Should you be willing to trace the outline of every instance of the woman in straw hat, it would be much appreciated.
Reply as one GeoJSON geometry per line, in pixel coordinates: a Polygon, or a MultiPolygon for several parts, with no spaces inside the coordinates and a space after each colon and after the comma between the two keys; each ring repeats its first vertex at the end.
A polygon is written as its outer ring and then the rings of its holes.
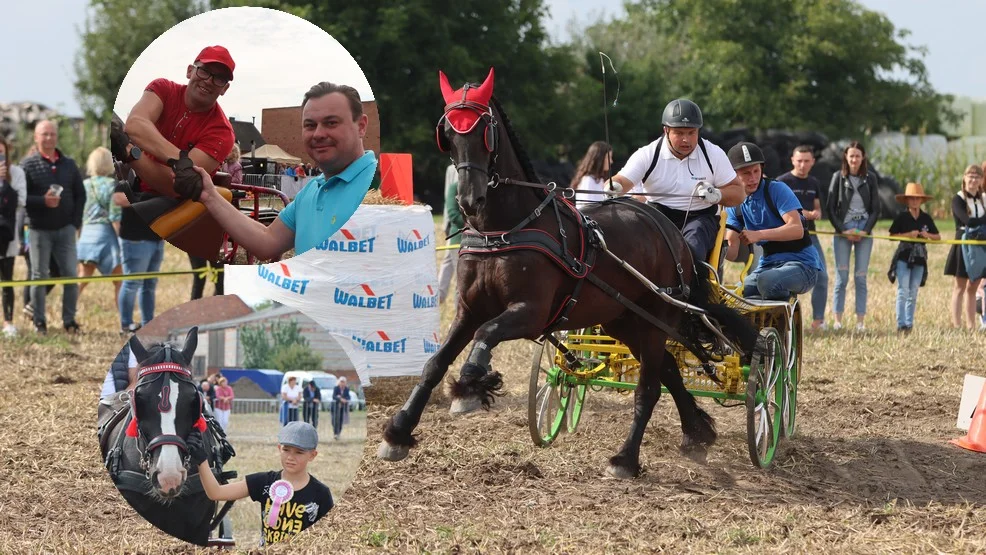
{"type": "MultiPolygon", "coordinates": [[[[927,248],[923,242],[911,241],[901,241],[893,258],[888,276],[892,282],[897,279],[896,314],[898,333],[908,333],[912,330],[917,296],[919,287],[924,285],[927,277],[927,248]]],[[[895,195],[898,203],[906,204],[907,209],[896,217],[889,230],[891,236],[911,239],[940,240],[940,234],[931,216],[921,209],[921,204],[933,198],[924,194],[923,187],[918,183],[907,183],[904,194],[895,195]]]]}
{"type": "MultiPolygon", "coordinates": [[[[986,204],[982,190],[984,179],[984,169],[975,163],[967,167],[963,176],[962,189],[953,197],[951,206],[956,228],[955,239],[961,239],[966,228],[986,224],[986,204]]],[[[975,292],[979,285],[982,276],[975,276],[971,279],[967,272],[960,245],[952,245],[946,261],[944,274],[955,277],[952,295],[951,312],[953,328],[963,328],[963,314],[967,316],[969,329],[975,329],[976,322],[975,299],[975,292]]]]}

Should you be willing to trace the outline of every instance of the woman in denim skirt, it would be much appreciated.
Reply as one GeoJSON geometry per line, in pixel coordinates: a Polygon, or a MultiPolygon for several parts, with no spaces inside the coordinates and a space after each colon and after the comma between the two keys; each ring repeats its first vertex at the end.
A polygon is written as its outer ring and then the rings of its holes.
{"type": "MultiPolygon", "coordinates": [[[[112,177],[114,169],[110,151],[104,147],[97,147],[88,157],[86,166],[88,178],[84,182],[86,200],[83,215],[83,224],[77,244],[77,254],[80,266],[79,277],[91,277],[97,268],[102,275],[120,275],[122,270],[118,236],[122,209],[111,200],[116,187],[116,180],[112,177]]],[[[119,294],[121,282],[114,281],[115,297],[119,294]]],[[[86,281],[79,284],[80,295],[87,285],[86,281]]]]}

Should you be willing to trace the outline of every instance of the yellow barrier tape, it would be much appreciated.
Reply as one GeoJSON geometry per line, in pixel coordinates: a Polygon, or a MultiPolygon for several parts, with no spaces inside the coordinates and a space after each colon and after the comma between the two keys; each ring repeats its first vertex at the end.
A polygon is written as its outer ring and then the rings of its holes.
{"type": "MultiPolygon", "coordinates": [[[[897,237],[886,235],[875,235],[867,234],[860,237],[868,237],[876,239],[932,244],[967,245],[986,245],[986,241],[978,240],[969,240],[941,239],[937,240],[920,238],[902,237],[897,237]]],[[[845,237],[853,234],[843,234],[827,231],[816,231],[808,232],[816,235],[820,234],[845,237]]]]}
{"type": "Polygon", "coordinates": [[[125,274],[113,275],[107,275],[76,278],[68,277],[52,278],[41,280],[20,280],[0,282],[0,287],[40,286],[53,285],[60,285],[76,283],[86,283],[106,281],[123,281],[140,280],[161,277],[198,274],[203,276],[213,283],[217,283],[219,275],[224,269],[217,267],[207,266],[200,269],[182,271],[125,274]]]}

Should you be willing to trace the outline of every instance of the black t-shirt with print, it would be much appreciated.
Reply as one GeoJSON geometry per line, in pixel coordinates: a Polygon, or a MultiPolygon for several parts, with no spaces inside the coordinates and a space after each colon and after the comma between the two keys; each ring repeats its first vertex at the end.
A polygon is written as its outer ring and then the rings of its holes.
{"type": "Polygon", "coordinates": [[[269,471],[246,475],[246,481],[251,500],[261,503],[262,535],[262,545],[268,545],[285,540],[310,527],[329,511],[333,506],[333,500],[329,488],[314,477],[309,475],[309,482],[303,489],[295,491],[291,499],[281,506],[278,518],[273,528],[268,527],[267,516],[273,503],[269,495],[270,485],[281,479],[281,471],[269,471]]]}
{"type": "Polygon", "coordinates": [[[935,234],[939,233],[934,221],[928,213],[921,211],[916,219],[912,216],[908,210],[905,210],[895,218],[889,230],[890,235],[906,233],[913,231],[923,231],[935,234]]]}
{"type": "MultiPolygon", "coordinates": [[[[796,177],[792,172],[787,172],[776,179],[783,182],[789,186],[801,203],[804,210],[809,211],[814,210],[814,203],[816,199],[820,200],[819,182],[815,177],[810,175],[805,178],[796,177]]],[[[814,220],[808,220],[808,229],[813,232],[816,229],[814,220]]]]}

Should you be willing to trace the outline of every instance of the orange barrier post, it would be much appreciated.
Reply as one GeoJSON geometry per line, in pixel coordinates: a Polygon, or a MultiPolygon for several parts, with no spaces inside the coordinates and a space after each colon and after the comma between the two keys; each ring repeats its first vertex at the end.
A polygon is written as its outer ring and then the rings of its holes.
{"type": "Polygon", "coordinates": [[[413,201],[412,155],[405,153],[382,153],[378,156],[381,175],[380,190],[382,196],[399,199],[409,206],[413,201]]]}
{"type": "Polygon", "coordinates": [[[962,448],[982,453],[986,453],[986,384],[984,384],[967,435],[964,437],[952,440],[950,442],[962,448]]]}

